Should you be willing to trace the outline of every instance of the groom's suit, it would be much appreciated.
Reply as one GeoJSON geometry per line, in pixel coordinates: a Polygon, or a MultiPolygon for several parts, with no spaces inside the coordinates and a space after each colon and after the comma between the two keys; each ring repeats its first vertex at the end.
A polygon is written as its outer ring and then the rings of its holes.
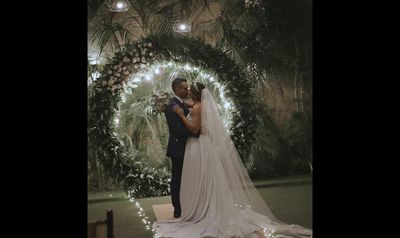
{"type": "Polygon", "coordinates": [[[179,199],[182,170],[185,150],[186,142],[187,138],[191,136],[196,136],[189,131],[185,126],[177,114],[173,109],[174,105],[179,105],[184,111],[185,117],[189,113],[189,109],[175,97],[170,101],[164,113],[166,117],[169,129],[169,138],[167,150],[167,156],[171,158],[172,165],[171,178],[171,197],[172,203],[174,207],[174,216],[180,216],[181,212],[180,199],[179,199]]]}

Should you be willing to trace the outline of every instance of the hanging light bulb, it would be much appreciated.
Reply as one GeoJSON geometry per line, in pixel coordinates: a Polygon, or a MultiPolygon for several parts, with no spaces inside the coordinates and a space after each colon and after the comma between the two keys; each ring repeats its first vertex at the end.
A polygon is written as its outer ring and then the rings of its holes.
{"type": "Polygon", "coordinates": [[[174,31],[177,32],[182,33],[187,32],[191,32],[191,24],[186,23],[182,22],[181,23],[175,24],[173,27],[174,31]]]}
{"type": "Polygon", "coordinates": [[[129,1],[125,0],[108,0],[108,2],[107,4],[110,10],[114,12],[124,12],[128,11],[128,10],[130,6],[131,5],[129,1]]]}

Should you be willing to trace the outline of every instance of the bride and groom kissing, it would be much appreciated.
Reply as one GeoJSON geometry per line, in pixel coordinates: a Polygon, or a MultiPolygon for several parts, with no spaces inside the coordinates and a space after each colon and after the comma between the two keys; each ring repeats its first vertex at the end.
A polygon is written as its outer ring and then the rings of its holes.
{"type": "Polygon", "coordinates": [[[172,81],[172,88],[175,95],[166,108],[165,113],[169,130],[169,138],[167,150],[167,155],[171,160],[172,165],[171,178],[171,198],[174,209],[174,219],[156,221],[152,226],[158,237],[192,238],[211,237],[225,238],[236,237],[257,237],[281,235],[287,237],[312,238],[312,230],[296,225],[289,225],[277,219],[273,214],[253,184],[228,133],[223,124],[211,94],[203,84],[194,81],[189,87],[187,79],[177,78],[172,81]],[[189,104],[184,101],[188,96],[194,102],[189,104]]]}

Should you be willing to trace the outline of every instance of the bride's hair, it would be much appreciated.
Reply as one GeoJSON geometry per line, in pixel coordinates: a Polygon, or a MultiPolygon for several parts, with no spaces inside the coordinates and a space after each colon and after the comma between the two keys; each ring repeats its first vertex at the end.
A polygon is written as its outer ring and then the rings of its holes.
{"type": "Polygon", "coordinates": [[[190,87],[192,95],[193,96],[195,100],[200,102],[201,100],[201,92],[205,87],[202,83],[194,82],[190,85],[190,87]]]}

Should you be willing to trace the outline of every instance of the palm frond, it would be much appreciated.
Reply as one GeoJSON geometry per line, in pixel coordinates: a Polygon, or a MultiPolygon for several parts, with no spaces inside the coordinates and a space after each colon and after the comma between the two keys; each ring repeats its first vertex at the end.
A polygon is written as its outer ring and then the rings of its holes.
{"type": "Polygon", "coordinates": [[[105,13],[100,15],[90,24],[89,29],[89,41],[95,44],[99,51],[101,56],[104,50],[108,50],[113,51],[120,48],[123,44],[135,38],[136,36],[130,29],[129,25],[130,19],[125,19],[114,22],[114,18],[117,13],[105,13]]]}
{"type": "Polygon", "coordinates": [[[88,0],[88,15],[89,21],[95,17],[103,6],[106,4],[104,3],[108,0],[88,0]]]}
{"type": "Polygon", "coordinates": [[[157,30],[160,33],[171,33],[173,29],[173,27],[180,19],[181,21],[181,9],[178,3],[174,2],[171,3],[161,8],[156,12],[157,16],[152,24],[153,24],[153,28],[157,30]]]}

